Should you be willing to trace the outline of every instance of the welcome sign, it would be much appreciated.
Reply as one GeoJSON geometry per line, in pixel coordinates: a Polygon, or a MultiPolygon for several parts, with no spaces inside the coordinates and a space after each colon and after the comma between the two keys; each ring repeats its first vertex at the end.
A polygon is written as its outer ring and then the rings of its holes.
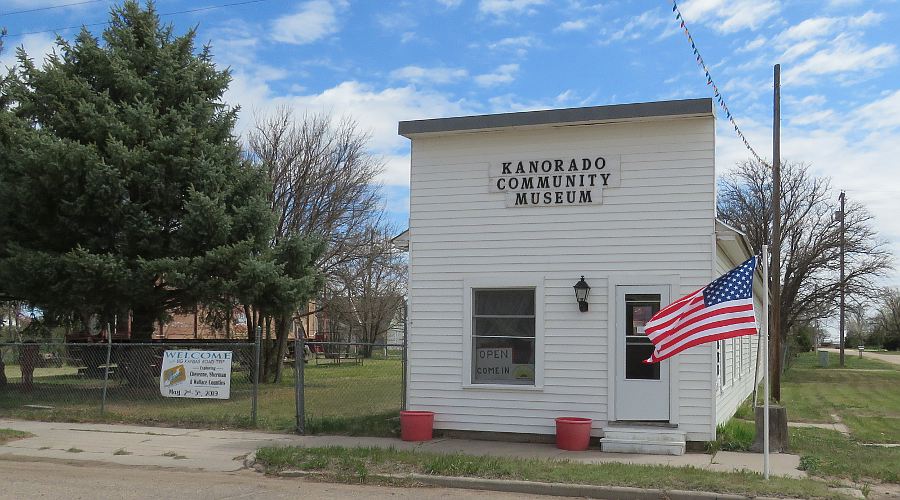
{"type": "Polygon", "coordinates": [[[230,399],[231,370],[232,366],[232,351],[166,350],[163,356],[160,377],[160,392],[163,397],[214,399],[230,399]]]}
{"type": "Polygon", "coordinates": [[[490,188],[492,192],[500,192],[506,194],[506,206],[511,207],[592,204],[601,204],[602,189],[608,187],[618,187],[620,180],[620,155],[609,155],[591,154],[559,158],[519,159],[495,162],[490,165],[490,188]]]}

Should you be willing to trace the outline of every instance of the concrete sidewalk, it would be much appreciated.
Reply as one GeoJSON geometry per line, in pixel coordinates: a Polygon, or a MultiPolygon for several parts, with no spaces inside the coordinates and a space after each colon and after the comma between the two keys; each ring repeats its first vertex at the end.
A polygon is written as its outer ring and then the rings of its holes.
{"type": "MultiPolygon", "coordinates": [[[[395,438],[350,437],[346,436],[304,436],[247,431],[209,430],[120,425],[45,422],[0,419],[0,428],[8,428],[32,433],[34,437],[10,442],[0,447],[0,459],[26,457],[76,461],[81,460],[96,461],[136,466],[151,466],[229,472],[241,469],[248,454],[263,446],[288,446],[321,447],[325,446],[390,448],[430,452],[526,458],[561,459],[585,463],[603,463],[608,462],[695,467],[715,471],[762,470],[762,455],[750,453],[720,452],[714,455],[698,454],[671,456],[605,453],[599,451],[573,452],[562,451],[549,444],[533,444],[451,439],[437,439],[424,443],[407,443],[395,438]]],[[[786,454],[772,454],[771,459],[771,474],[793,477],[806,477],[805,472],[798,470],[799,456],[786,454]]]]}

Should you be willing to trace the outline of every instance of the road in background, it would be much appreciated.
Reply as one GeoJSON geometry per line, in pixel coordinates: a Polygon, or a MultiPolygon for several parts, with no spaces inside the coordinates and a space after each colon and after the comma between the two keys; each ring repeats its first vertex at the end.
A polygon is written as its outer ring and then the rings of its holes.
{"type": "MultiPolygon", "coordinates": [[[[893,364],[900,365],[900,355],[894,354],[886,354],[864,351],[863,356],[864,358],[873,359],[893,364]]],[[[845,356],[858,356],[858,349],[853,349],[845,348],[845,356]]],[[[831,348],[819,349],[834,353],[839,353],[839,349],[831,348]]]]}

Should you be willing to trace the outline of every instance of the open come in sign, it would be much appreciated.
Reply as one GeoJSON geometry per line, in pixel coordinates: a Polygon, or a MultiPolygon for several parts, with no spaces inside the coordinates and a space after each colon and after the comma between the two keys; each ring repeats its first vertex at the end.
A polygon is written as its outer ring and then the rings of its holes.
{"type": "Polygon", "coordinates": [[[488,381],[529,380],[534,380],[534,364],[518,364],[513,362],[513,348],[478,348],[476,351],[476,362],[475,371],[476,379],[483,382],[488,381]]]}

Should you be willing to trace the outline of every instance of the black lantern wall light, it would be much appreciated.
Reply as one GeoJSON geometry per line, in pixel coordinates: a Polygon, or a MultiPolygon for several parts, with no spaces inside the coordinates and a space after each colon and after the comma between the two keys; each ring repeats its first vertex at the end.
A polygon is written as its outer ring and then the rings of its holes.
{"type": "Polygon", "coordinates": [[[586,283],[582,275],[581,278],[574,286],[575,296],[581,312],[588,312],[588,303],[587,301],[591,287],[586,283]]]}

